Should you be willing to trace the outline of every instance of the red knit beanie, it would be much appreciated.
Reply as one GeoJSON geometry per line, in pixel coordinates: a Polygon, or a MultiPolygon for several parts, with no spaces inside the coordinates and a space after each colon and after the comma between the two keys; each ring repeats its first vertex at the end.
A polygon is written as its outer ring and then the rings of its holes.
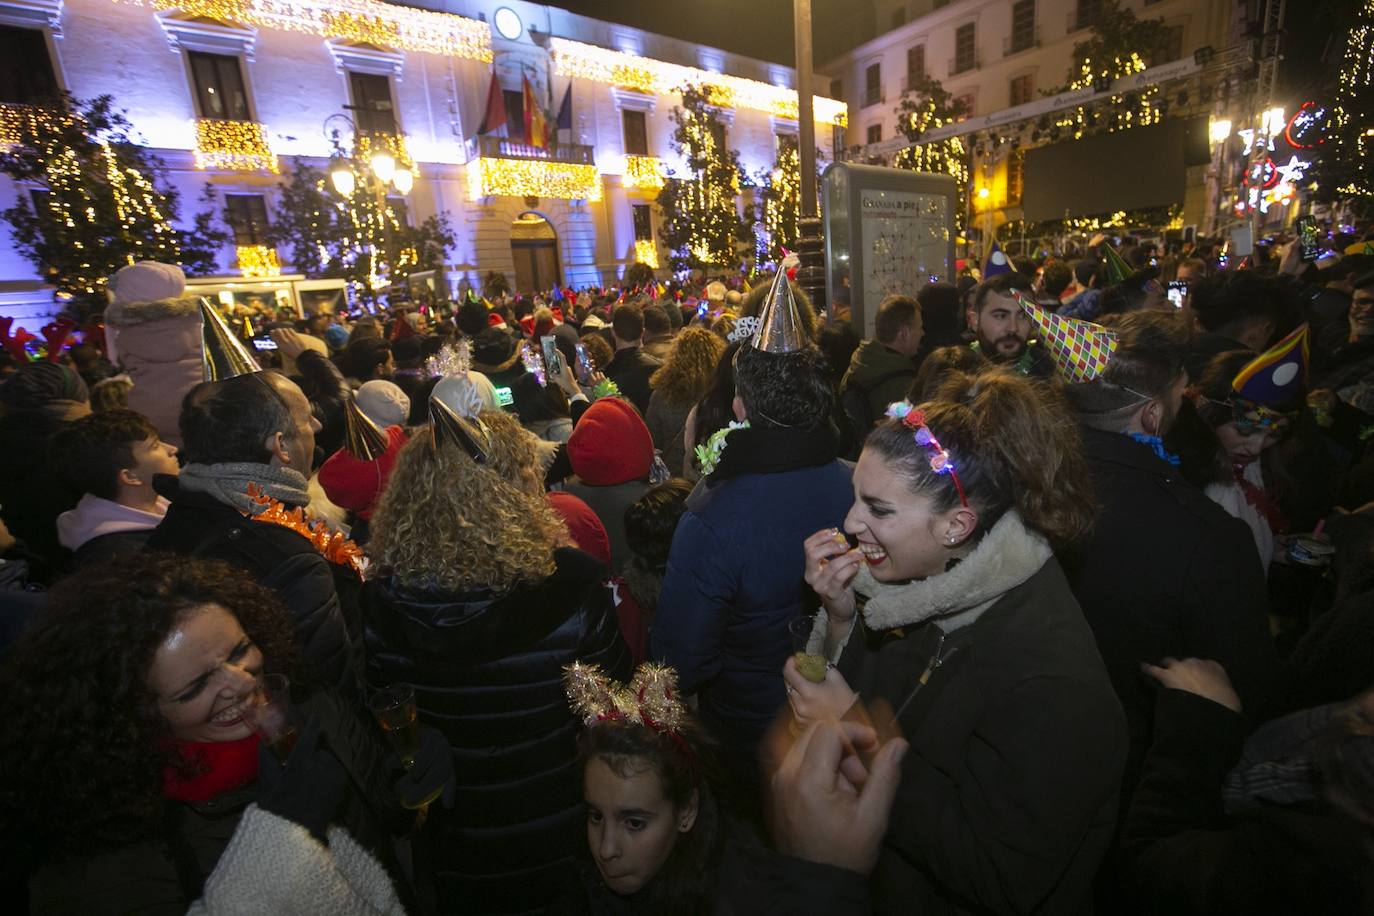
{"type": "Polygon", "coordinates": [[[647,479],[653,461],[653,442],[646,425],[632,405],[618,398],[602,398],[590,406],[578,421],[567,444],[567,452],[574,472],[584,483],[595,486],[609,486],[636,480],[647,479]]]}

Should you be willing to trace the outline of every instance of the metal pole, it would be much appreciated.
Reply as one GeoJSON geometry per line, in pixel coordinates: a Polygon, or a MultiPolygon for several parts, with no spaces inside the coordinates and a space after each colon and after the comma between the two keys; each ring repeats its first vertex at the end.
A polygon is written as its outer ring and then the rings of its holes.
{"type": "Polygon", "coordinates": [[[813,108],[812,39],[811,0],[794,0],[794,41],[798,99],[798,134],[800,169],[800,193],[798,229],[798,255],[800,260],[797,281],[809,298],[817,314],[827,312],[827,298],[823,230],[817,211],[815,125],[813,108]]]}

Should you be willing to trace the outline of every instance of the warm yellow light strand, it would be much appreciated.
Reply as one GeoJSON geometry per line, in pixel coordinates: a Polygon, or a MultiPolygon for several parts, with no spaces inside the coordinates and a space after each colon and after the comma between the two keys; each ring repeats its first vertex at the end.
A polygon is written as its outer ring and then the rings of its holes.
{"type": "Polygon", "coordinates": [[[275,174],[279,172],[277,158],[270,148],[264,126],[256,122],[207,119],[196,119],[197,144],[194,156],[197,168],[239,171],[267,171],[275,174]]]}
{"type": "Polygon", "coordinates": [[[600,201],[602,197],[601,179],[596,166],[545,160],[479,158],[467,165],[470,196],[473,200],[491,196],[532,196],[554,199],[600,201]]]}

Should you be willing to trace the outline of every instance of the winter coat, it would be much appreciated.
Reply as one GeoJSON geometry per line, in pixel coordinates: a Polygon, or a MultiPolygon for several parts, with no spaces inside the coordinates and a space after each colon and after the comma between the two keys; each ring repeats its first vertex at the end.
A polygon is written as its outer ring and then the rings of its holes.
{"type": "Polygon", "coordinates": [[[659,451],[666,466],[674,471],[674,476],[679,476],[686,454],[684,439],[685,428],[688,417],[695,405],[693,401],[679,405],[673,404],[658,390],[651,392],[645,419],[655,447],[659,451]]]}
{"type": "Polygon", "coordinates": [[[390,578],[370,581],[364,594],[368,682],[378,685],[402,682],[413,685],[422,722],[443,732],[453,750],[459,786],[457,803],[451,813],[430,812],[435,831],[433,857],[439,905],[463,913],[534,912],[547,905],[571,877],[574,854],[585,845],[585,819],[575,737],[578,726],[563,689],[563,667],[576,660],[600,664],[616,679],[628,679],[632,668],[602,581],[602,564],[574,548],[555,550],[556,571],[545,580],[522,584],[501,595],[485,589],[459,595],[405,588],[390,578]]]}
{"type": "MultiPolygon", "coordinates": [[[[841,397],[851,388],[856,387],[863,391],[866,397],[869,418],[875,420],[883,418],[888,404],[904,399],[918,370],[912,359],[875,340],[865,340],[854,353],[840,384],[841,397]]],[[[868,434],[866,429],[860,431],[861,436],[868,434]]]]}
{"type": "Polygon", "coordinates": [[[0,417],[0,515],[13,535],[24,542],[38,564],[30,570],[37,580],[45,581],[65,564],[67,556],[58,539],[56,523],[59,516],[77,505],[80,494],[68,488],[57,476],[48,455],[50,440],[69,422],[38,411],[23,411],[0,417]]]}
{"type": "MultiPolygon", "coordinates": [[[[296,371],[292,376],[310,402],[313,413],[322,426],[316,435],[317,461],[336,452],[343,447],[346,437],[345,403],[353,395],[342,374],[327,355],[308,349],[301,353],[296,362],[296,371]]],[[[303,339],[318,341],[318,339],[302,335],[303,339]]]]}
{"type": "MultiPolygon", "coordinates": [[[[881,856],[872,880],[876,913],[1090,913],[1093,879],[1113,836],[1126,739],[1122,713],[1090,631],[1047,544],[1012,513],[1003,516],[974,551],[949,573],[899,586],[882,586],[861,570],[857,589],[870,595],[836,665],[879,722],[883,703],[897,712],[897,727],[910,743],[881,856]]],[[[823,613],[813,643],[825,632],[823,613]]]]}
{"type": "Polygon", "coordinates": [[[1086,428],[1081,431],[1099,508],[1091,533],[1061,557],[1075,595],[1093,632],[1126,715],[1132,743],[1123,791],[1129,796],[1151,739],[1153,689],[1138,668],[1142,662],[1156,663],[1167,656],[1212,658],[1225,666],[1246,708],[1262,718],[1277,670],[1277,659],[1268,628],[1265,577],[1249,529],[1184,480],[1177,469],[1128,436],[1086,428]]]}
{"type": "Polygon", "coordinates": [[[637,346],[617,350],[609,363],[604,367],[603,372],[608,379],[616,384],[622,394],[632,402],[642,415],[647,412],[651,394],[650,377],[662,365],[661,361],[645,353],[641,347],[637,346]]]}
{"type": "Polygon", "coordinates": [[[648,338],[644,340],[641,346],[645,354],[661,362],[666,361],[674,342],[674,335],[670,333],[648,338]]]}
{"type": "Polygon", "coordinates": [[[1246,729],[1245,718],[1216,703],[1179,689],[1159,691],[1155,737],[1123,826],[1123,841],[1129,857],[1133,896],[1142,913],[1163,916],[1260,916],[1301,913],[1352,914],[1374,912],[1374,874],[1365,851],[1367,832],[1323,802],[1260,805],[1228,818],[1223,808],[1222,786],[1228,772],[1240,757],[1246,729]]]}
{"type": "Polygon", "coordinates": [[[388,443],[385,452],[372,462],[353,457],[345,448],[335,452],[319,467],[318,480],[328,499],[336,505],[355,514],[361,519],[370,521],[377,502],[386,486],[401,448],[408,440],[405,430],[400,425],[386,428],[388,443]]]}
{"type": "Polygon", "coordinates": [[[128,394],[128,408],[146,416],[157,430],[160,440],[180,447],[182,443],[178,423],[182,400],[188,391],[203,380],[202,351],[202,321],[199,296],[186,296],[177,299],[111,304],[104,313],[111,360],[122,366],[134,383],[128,394]]]}
{"type": "Polygon", "coordinates": [[[297,647],[302,656],[312,664],[322,681],[348,695],[356,687],[359,670],[359,648],[354,643],[358,618],[356,574],[351,568],[327,562],[305,536],[279,525],[254,521],[208,494],[181,490],[176,478],[158,474],[154,479],[154,488],[171,502],[166,517],[147,540],[146,548],[186,556],[221,560],[245,570],[260,584],[273,589],[290,612],[297,647]]]}
{"type": "MultiPolygon", "coordinates": [[[[383,748],[374,727],[343,700],[322,692],[299,703],[301,711],[321,718],[321,743],[334,752],[349,773],[351,789],[332,821],[328,854],[298,826],[280,823],[265,831],[262,817],[273,817],[252,806],[260,790],[256,781],[202,802],[167,801],[166,827],[153,839],[78,860],[48,863],[30,881],[31,913],[82,916],[122,916],[131,912],[156,916],[186,913],[193,901],[199,901],[192,913],[370,912],[364,909],[320,908],[324,900],[348,900],[339,883],[344,870],[363,880],[353,888],[380,903],[394,897],[400,882],[388,881],[378,859],[394,868],[389,835],[404,829],[411,817],[397,805],[383,748]],[[238,897],[229,898],[224,882],[233,880],[238,897]],[[332,858],[337,872],[320,866],[324,856],[332,858]],[[287,905],[292,899],[308,901],[297,909],[287,905]],[[346,835],[350,842],[335,847],[334,839],[346,835]],[[227,855],[224,872],[216,870],[227,855]]],[[[393,905],[383,912],[399,912],[393,905]]]]}
{"type": "Polygon", "coordinates": [[[630,547],[625,530],[624,518],[626,510],[651,489],[651,484],[644,480],[634,480],[610,486],[591,486],[574,477],[564,484],[564,491],[580,499],[592,510],[603,525],[609,541],[612,571],[616,573],[623,569],[630,556],[630,547]]]}
{"type": "MultiPolygon", "coordinates": [[[[673,538],[651,636],[651,656],[677,668],[681,690],[698,693],[701,711],[725,740],[742,748],[752,748],[786,700],[780,671],[793,646],[788,624],[810,610],[811,591],[804,581],[804,540],[822,528],[840,526],[853,501],[851,467],[832,459],[822,464],[766,473],[743,473],[710,486],[712,474],[692,492],[673,538]]],[[[732,432],[726,451],[735,446],[732,432]]]]}

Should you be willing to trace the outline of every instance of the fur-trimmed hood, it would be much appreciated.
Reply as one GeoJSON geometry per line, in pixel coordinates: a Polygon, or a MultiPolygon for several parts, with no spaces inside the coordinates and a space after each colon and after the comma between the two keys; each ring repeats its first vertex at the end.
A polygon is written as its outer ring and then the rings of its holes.
{"type": "Polygon", "coordinates": [[[197,296],[184,296],[176,299],[165,299],[142,302],[112,303],[104,311],[104,320],[107,326],[125,327],[167,319],[182,318],[199,314],[200,302],[203,297],[197,296]]]}

